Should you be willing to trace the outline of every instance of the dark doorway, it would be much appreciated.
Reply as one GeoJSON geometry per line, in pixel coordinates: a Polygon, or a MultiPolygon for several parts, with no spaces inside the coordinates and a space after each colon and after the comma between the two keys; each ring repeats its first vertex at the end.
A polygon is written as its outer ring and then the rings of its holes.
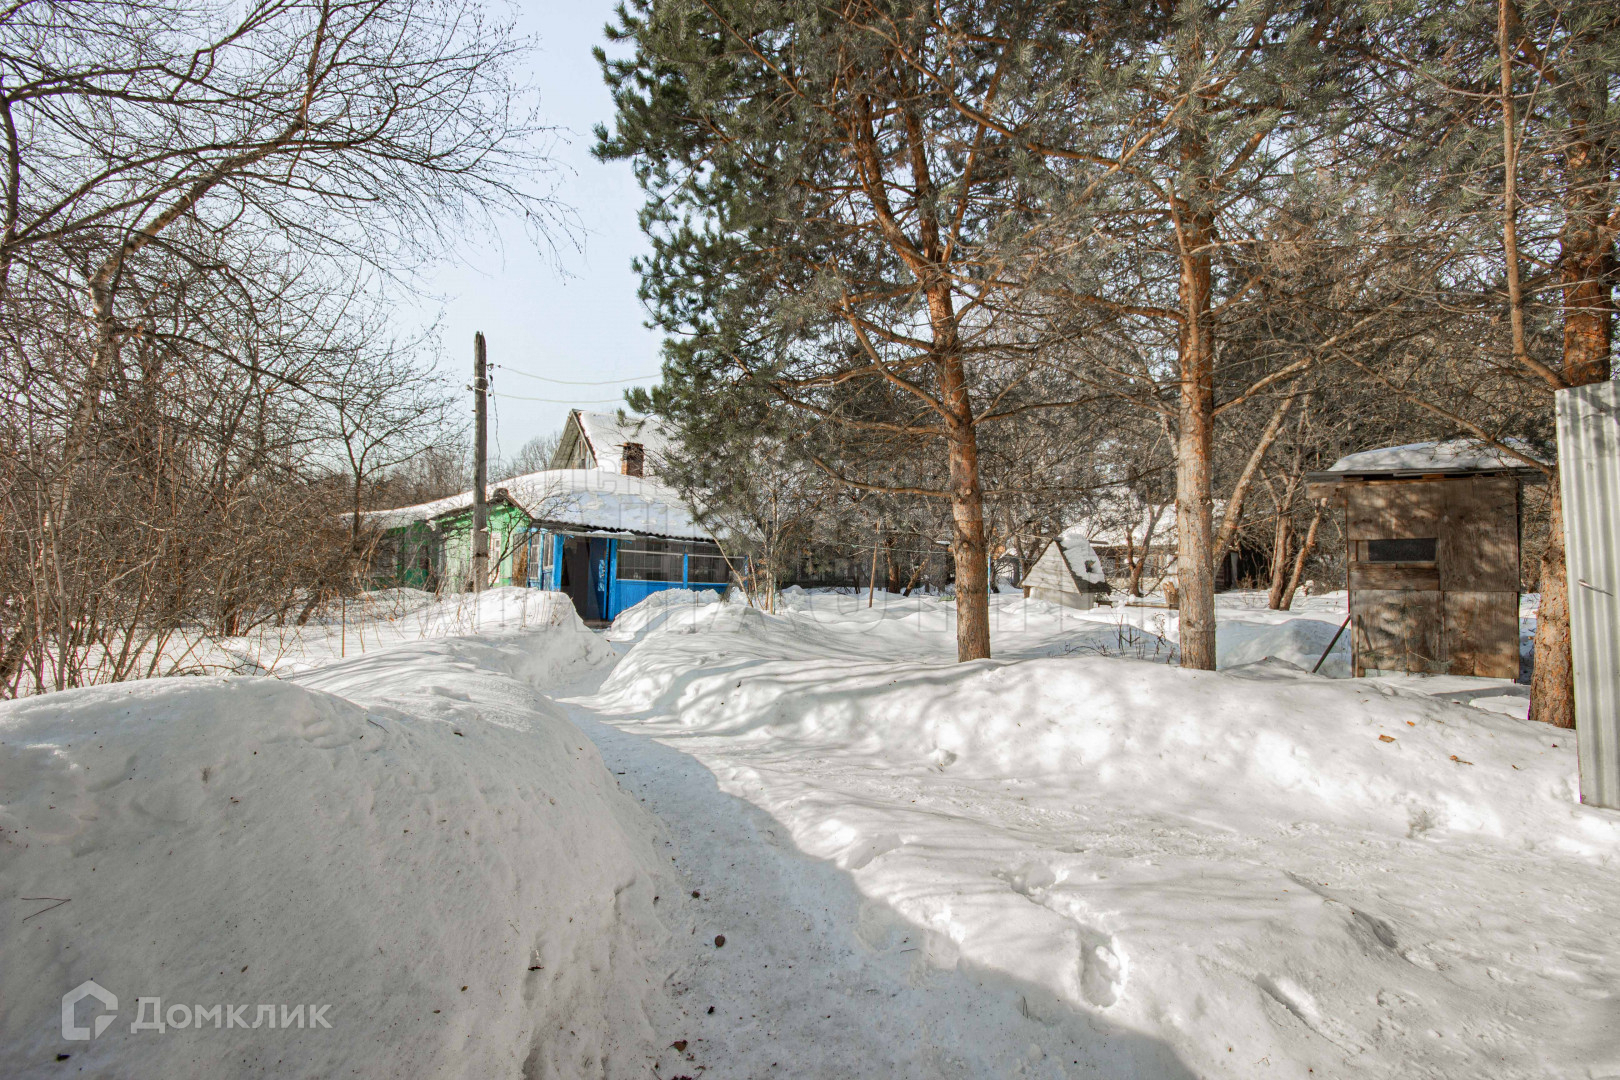
{"type": "Polygon", "coordinates": [[[569,596],[582,620],[599,620],[601,616],[597,596],[597,590],[593,588],[588,538],[569,537],[564,541],[560,588],[569,596]]]}
{"type": "Polygon", "coordinates": [[[569,596],[582,620],[592,626],[605,625],[611,551],[607,538],[567,537],[564,542],[560,582],[561,591],[569,596]]]}

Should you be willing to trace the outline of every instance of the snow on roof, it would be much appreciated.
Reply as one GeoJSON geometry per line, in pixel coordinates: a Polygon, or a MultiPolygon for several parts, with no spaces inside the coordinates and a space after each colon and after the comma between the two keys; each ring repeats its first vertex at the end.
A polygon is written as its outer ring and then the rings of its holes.
{"type": "MultiPolygon", "coordinates": [[[[1132,517],[1123,519],[1112,514],[1098,514],[1081,518],[1068,531],[1076,531],[1087,537],[1091,544],[1107,547],[1127,547],[1127,532],[1134,547],[1141,548],[1148,533],[1151,515],[1144,507],[1132,517]]],[[[1174,505],[1167,507],[1152,526],[1152,547],[1174,546],[1176,542],[1176,518],[1174,505]]]]}
{"type": "MultiPolygon", "coordinates": [[[[1426,473],[1449,472],[1453,473],[1525,468],[1525,463],[1498,448],[1474,439],[1459,439],[1414,443],[1359,452],[1340,459],[1326,471],[1332,473],[1426,473]]],[[[1529,454],[1529,448],[1522,440],[1509,438],[1502,441],[1520,452],[1529,454]]]]}
{"type": "Polygon", "coordinates": [[[634,442],[643,446],[646,454],[648,471],[656,471],[656,464],[664,458],[671,440],[661,423],[655,418],[613,413],[576,410],[579,425],[595,457],[598,469],[618,473],[622,471],[623,445],[634,442]]]}
{"type": "MultiPolygon", "coordinates": [[[[627,532],[681,539],[710,539],[709,532],[695,522],[675,491],[653,480],[596,469],[546,470],[519,476],[488,487],[491,502],[504,490],[507,499],[537,521],[572,526],[586,531],[627,532]]],[[[430,520],[471,508],[472,492],[467,492],[415,506],[372,512],[367,519],[385,529],[430,520]]]]}
{"type": "Polygon", "coordinates": [[[1096,584],[1106,584],[1107,580],[1102,561],[1094,549],[1083,526],[1073,526],[1063,532],[1057,540],[1072,572],[1086,581],[1096,584]]]}
{"type": "Polygon", "coordinates": [[[1095,546],[1124,548],[1128,544],[1141,549],[1151,529],[1152,547],[1176,546],[1176,511],[1173,502],[1165,505],[1155,519],[1151,507],[1135,493],[1124,489],[1107,489],[1094,495],[1090,502],[1091,512],[1074,520],[1069,531],[1079,531],[1095,546]]]}

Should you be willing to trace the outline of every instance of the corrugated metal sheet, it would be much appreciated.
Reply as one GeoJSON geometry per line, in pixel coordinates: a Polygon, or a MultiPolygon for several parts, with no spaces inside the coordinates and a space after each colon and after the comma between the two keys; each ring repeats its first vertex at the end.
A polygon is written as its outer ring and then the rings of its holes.
{"type": "Polygon", "coordinates": [[[1581,793],[1583,803],[1620,809],[1620,384],[1609,382],[1558,391],[1556,408],[1563,509],[1567,551],[1581,793]]]}

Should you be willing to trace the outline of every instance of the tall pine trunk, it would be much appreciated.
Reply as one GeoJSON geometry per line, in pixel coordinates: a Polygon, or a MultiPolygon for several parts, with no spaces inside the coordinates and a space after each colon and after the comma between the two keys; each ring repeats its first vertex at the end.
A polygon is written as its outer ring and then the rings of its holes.
{"type": "Polygon", "coordinates": [[[953,525],[952,551],[956,566],[957,641],[959,662],[990,657],[987,548],[975,426],[960,357],[949,353],[939,364],[942,399],[951,411],[947,421],[950,496],[953,525]]]}
{"type": "Polygon", "coordinates": [[[1182,222],[1179,297],[1183,317],[1179,345],[1180,372],[1176,460],[1178,547],[1176,577],[1180,598],[1179,635],[1182,667],[1211,670],[1216,667],[1216,627],[1214,605],[1212,498],[1212,456],[1214,417],[1213,371],[1214,367],[1213,319],[1211,309],[1211,254],[1215,228],[1207,212],[1188,213],[1182,222]]]}
{"type": "MultiPolygon", "coordinates": [[[[1559,269],[1562,288],[1564,330],[1561,376],[1568,387],[1608,381],[1611,362],[1614,228],[1611,224],[1614,200],[1603,149],[1592,140],[1592,123],[1603,119],[1605,102],[1604,80],[1580,64],[1582,54],[1595,46],[1583,40],[1573,62],[1578,73],[1561,88],[1558,97],[1570,121],[1564,157],[1566,183],[1559,269]]],[[[1559,478],[1556,468],[1549,476],[1550,494],[1549,534],[1540,560],[1539,602],[1529,718],[1565,728],[1576,727],[1566,557],[1559,478]]]]}
{"type": "MultiPolygon", "coordinates": [[[[1597,148],[1577,139],[1567,155],[1572,186],[1561,243],[1564,320],[1562,375],[1571,387],[1609,380],[1610,375],[1612,262],[1612,237],[1606,225],[1605,185],[1601,171],[1591,165],[1598,157],[1597,148]]],[[[1559,477],[1556,470],[1547,478],[1551,489],[1549,531],[1540,561],[1540,601],[1535,639],[1530,718],[1568,729],[1576,726],[1566,558],[1559,477]]]]}
{"type": "Polygon", "coordinates": [[[1545,722],[1557,727],[1572,728],[1576,726],[1565,551],[1559,478],[1556,472],[1548,479],[1551,486],[1549,533],[1540,561],[1540,602],[1534,646],[1534,668],[1531,688],[1530,719],[1545,722]]]}

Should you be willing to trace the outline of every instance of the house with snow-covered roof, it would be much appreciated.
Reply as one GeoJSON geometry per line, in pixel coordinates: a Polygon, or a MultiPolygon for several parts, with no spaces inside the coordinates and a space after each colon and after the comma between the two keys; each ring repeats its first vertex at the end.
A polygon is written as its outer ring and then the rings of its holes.
{"type": "MultiPolygon", "coordinates": [[[[1167,579],[1174,580],[1178,551],[1178,532],[1175,502],[1149,503],[1128,490],[1106,490],[1093,497],[1090,512],[1074,521],[1070,528],[1084,534],[1100,557],[1106,574],[1117,587],[1129,592],[1135,585],[1150,592],[1167,579]]],[[[1258,578],[1266,570],[1266,557],[1239,538],[1213,570],[1216,592],[1237,588],[1243,581],[1258,578]]],[[[1226,504],[1224,499],[1215,499],[1213,507],[1217,528],[1226,504]]]]}
{"type": "MultiPolygon", "coordinates": [[[[660,459],[669,441],[653,421],[574,410],[555,460],[574,463],[492,483],[487,492],[490,565],[489,585],[522,585],[567,593],[586,622],[607,621],[654,592],[675,587],[724,591],[733,571],[723,551],[676,492],[649,475],[648,462],[660,459]]],[[[384,532],[372,565],[374,581],[444,591],[472,590],[472,491],[415,506],[372,512],[367,521],[384,532]]]]}

